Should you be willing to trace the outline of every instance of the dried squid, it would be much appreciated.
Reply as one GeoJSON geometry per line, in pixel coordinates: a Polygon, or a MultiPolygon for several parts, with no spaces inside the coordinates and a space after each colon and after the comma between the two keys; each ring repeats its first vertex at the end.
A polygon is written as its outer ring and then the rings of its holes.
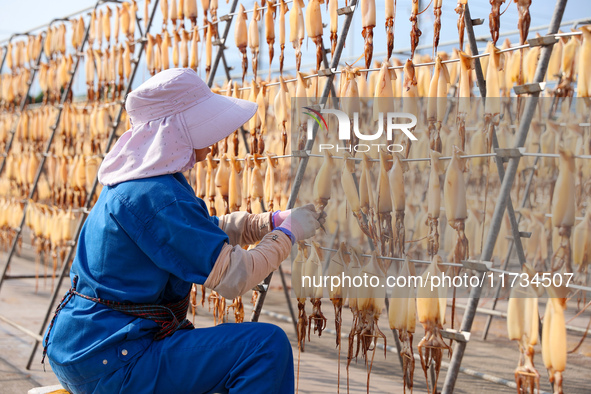
{"type": "Polygon", "coordinates": [[[433,364],[436,374],[435,383],[431,390],[433,394],[437,392],[436,387],[442,360],[443,350],[447,349],[451,354],[451,348],[444,341],[441,333],[445,319],[445,315],[447,300],[447,288],[444,286],[435,286],[432,282],[434,277],[442,277],[442,273],[438,266],[442,261],[440,256],[434,255],[428,269],[423,274],[422,286],[418,288],[417,303],[417,312],[419,320],[425,331],[425,335],[419,343],[418,349],[421,362],[428,388],[430,386],[427,371],[433,364]]]}

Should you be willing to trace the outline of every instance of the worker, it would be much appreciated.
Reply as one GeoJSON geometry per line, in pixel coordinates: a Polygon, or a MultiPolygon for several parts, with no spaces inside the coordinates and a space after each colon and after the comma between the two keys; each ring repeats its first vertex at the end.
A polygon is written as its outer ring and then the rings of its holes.
{"type": "Polygon", "coordinates": [[[196,196],[182,173],[205,159],[212,145],[227,137],[255,114],[258,105],[252,102],[214,94],[192,69],[169,69],[152,77],[127,96],[125,104],[131,125],[105,157],[98,174],[103,189],[80,233],[76,255],[70,271],[71,287],[58,307],[44,338],[44,354],[61,384],[71,393],[288,393],[294,390],[292,349],[286,334],[278,326],[262,323],[226,323],[215,327],[195,329],[186,317],[192,283],[203,285],[229,299],[242,295],[258,284],[287,258],[294,242],[313,236],[325,219],[310,205],[286,211],[257,214],[238,212],[218,217],[210,216],[205,203],[196,196]],[[258,246],[248,251],[241,246],[259,242],[258,246]]]}

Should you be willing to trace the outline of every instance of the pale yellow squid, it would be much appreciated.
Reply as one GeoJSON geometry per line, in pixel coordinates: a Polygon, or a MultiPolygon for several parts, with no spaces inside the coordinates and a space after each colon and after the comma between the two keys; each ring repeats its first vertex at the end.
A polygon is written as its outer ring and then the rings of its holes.
{"type": "Polygon", "coordinates": [[[405,394],[407,387],[412,393],[414,374],[415,360],[412,346],[414,333],[416,328],[417,311],[416,306],[416,286],[410,279],[411,275],[415,275],[414,265],[406,258],[402,264],[398,273],[398,276],[407,278],[407,285],[400,287],[397,286],[392,289],[392,293],[389,299],[389,325],[392,330],[397,330],[401,346],[400,356],[402,357],[403,367],[403,387],[405,394]]]}
{"type": "Polygon", "coordinates": [[[566,308],[567,297],[569,290],[566,286],[558,287],[551,286],[547,288],[548,300],[543,321],[542,334],[542,353],[544,364],[548,370],[550,382],[554,385],[554,393],[563,394],[563,378],[562,374],[566,368],[567,358],[567,333],[564,312],[566,308]]]}
{"type": "Polygon", "coordinates": [[[431,167],[429,175],[428,189],[427,193],[428,213],[427,223],[429,227],[428,240],[428,247],[427,251],[429,256],[436,256],[439,250],[439,232],[438,232],[441,201],[441,190],[440,186],[439,175],[443,173],[444,165],[439,159],[441,157],[441,153],[431,150],[430,157],[431,167]]]}
{"type": "Polygon", "coordinates": [[[302,43],[305,36],[305,28],[304,17],[302,9],[304,6],[303,0],[294,0],[292,9],[290,13],[289,19],[290,25],[290,41],[294,48],[296,56],[296,69],[299,73],[300,70],[302,53],[301,52],[302,43]]]}
{"type": "Polygon", "coordinates": [[[275,31],[274,26],[277,7],[274,0],[267,0],[267,11],[264,16],[265,26],[265,31],[266,41],[268,46],[269,52],[269,74],[268,78],[270,81],[271,75],[271,65],[273,60],[274,54],[275,31]]]}
{"type": "Polygon", "coordinates": [[[285,16],[288,10],[287,3],[286,5],[285,0],[280,0],[279,19],[279,36],[280,52],[279,61],[280,65],[279,67],[281,76],[283,74],[284,57],[285,41],[285,16]]]}
{"type": "MultiPolygon", "coordinates": [[[[526,287],[516,286],[512,287],[508,304],[507,315],[507,327],[509,339],[518,341],[520,353],[519,363],[515,371],[515,377],[518,392],[524,392],[529,388],[530,393],[534,393],[534,386],[539,393],[539,386],[540,376],[534,365],[535,346],[538,342],[539,337],[538,333],[539,329],[538,296],[532,285],[526,287]]],[[[528,276],[535,271],[526,262],[522,273],[528,276]]]]}
{"type": "Polygon", "coordinates": [[[253,8],[253,14],[252,18],[248,27],[248,45],[251,50],[252,58],[252,63],[253,79],[256,80],[257,76],[258,67],[259,41],[258,22],[261,18],[261,10],[260,10],[257,2],[255,1],[253,8]]]}
{"type": "Polygon", "coordinates": [[[465,149],[466,132],[465,127],[466,118],[468,114],[468,110],[470,103],[472,85],[471,74],[472,76],[473,63],[471,57],[464,52],[459,52],[460,62],[459,83],[458,94],[458,104],[457,119],[456,123],[461,143],[460,144],[460,148],[463,152],[465,149]]]}
{"type": "Polygon", "coordinates": [[[440,256],[434,255],[428,269],[422,274],[423,282],[423,286],[419,287],[417,295],[417,312],[419,320],[425,331],[425,335],[418,345],[418,350],[428,389],[430,387],[427,372],[431,365],[434,365],[436,376],[434,384],[430,391],[434,394],[436,394],[436,388],[443,355],[443,350],[448,350],[451,354],[451,347],[444,342],[441,332],[445,323],[445,316],[447,301],[447,288],[444,286],[432,286],[432,281],[434,277],[441,277],[442,273],[438,265],[443,262],[440,256]]]}
{"type": "Polygon", "coordinates": [[[248,44],[248,30],[246,22],[247,20],[247,15],[244,6],[240,3],[236,19],[237,17],[235,28],[235,43],[237,47],[242,54],[242,84],[244,84],[244,80],[248,67],[248,62],[246,49],[248,44]]]}
{"type": "Polygon", "coordinates": [[[551,268],[551,272],[562,272],[573,273],[572,265],[570,237],[572,228],[575,223],[575,213],[576,209],[575,200],[575,162],[573,153],[569,150],[559,147],[560,160],[559,161],[559,173],[554,190],[551,209],[552,215],[552,225],[558,229],[558,234],[560,237],[560,244],[553,256],[551,268]]]}
{"type": "Polygon", "coordinates": [[[320,4],[324,3],[324,0],[310,0],[306,9],[306,16],[305,20],[307,35],[313,41],[316,46],[316,70],[320,69],[320,66],[323,59],[322,39],[323,33],[323,27],[321,15],[320,4]]]}
{"type": "Polygon", "coordinates": [[[289,96],[289,92],[286,84],[282,76],[280,76],[280,86],[274,101],[274,109],[276,124],[278,125],[278,129],[281,130],[282,154],[285,156],[288,139],[287,132],[288,110],[289,112],[288,104],[289,96]]]}
{"type": "Polygon", "coordinates": [[[313,240],[310,254],[303,266],[301,274],[310,279],[310,283],[303,282],[302,285],[305,297],[310,299],[313,309],[312,313],[308,318],[308,341],[310,341],[310,337],[312,330],[312,323],[314,323],[314,333],[318,332],[319,338],[326,327],[327,319],[323,314],[321,310],[321,300],[323,296],[323,286],[314,286],[314,281],[318,284],[321,279],[323,274],[322,265],[323,254],[319,244],[313,240]]]}

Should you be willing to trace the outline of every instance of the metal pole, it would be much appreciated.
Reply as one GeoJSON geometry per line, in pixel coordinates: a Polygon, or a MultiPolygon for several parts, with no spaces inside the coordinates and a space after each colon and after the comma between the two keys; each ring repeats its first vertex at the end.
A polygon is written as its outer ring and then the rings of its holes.
{"type": "MultiPolygon", "coordinates": [[[[52,294],[49,306],[40,328],[39,335],[43,335],[47,324],[53,310],[53,306],[58,296],[61,285],[66,275],[67,269],[76,249],[77,241],[86,217],[88,215],[98,183],[98,175],[97,175],[86,201],[85,206],[81,213],[81,217],[75,232],[72,243],[63,262],[57,284],[52,294]]],[[[144,51],[146,43],[146,37],[144,36],[140,44],[140,49],[136,59],[134,61],[134,67],[130,76],[124,96],[131,92],[131,87],[139,66],[139,61],[144,51]]],[[[124,108],[123,103],[121,103],[119,111],[115,121],[113,122],[111,131],[105,151],[108,151],[114,139],[124,108]]],[[[35,341],[25,369],[30,369],[31,365],[40,341],[35,341]]],[[[152,12],[147,27],[145,34],[150,30],[158,5],[159,0],[155,0],[152,12]]]]}
{"type": "MultiPolygon", "coordinates": [[[[513,242],[510,249],[515,245],[515,248],[521,265],[525,264],[525,257],[521,241],[520,234],[518,227],[518,222],[516,219],[510,195],[507,202],[508,215],[510,220],[513,238],[513,242]]],[[[471,51],[475,55],[479,54],[474,33],[472,21],[468,4],[467,6],[466,4],[465,15],[466,33],[467,31],[471,51]]],[[[475,61],[475,71],[477,78],[477,82],[483,102],[486,100],[486,83],[483,75],[480,58],[476,58],[475,61]]],[[[499,177],[502,183],[505,173],[505,171],[502,160],[497,159],[496,164],[499,177]]],[[[492,134],[492,146],[494,150],[499,148],[496,132],[493,127],[492,134]]],[[[494,99],[501,99],[499,98],[491,98],[494,99]]],[[[510,251],[508,257],[510,256],[510,251]]]]}
{"type": "Polygon", "coordinates": [[[223,37],[220,41],[221,41],[213,63],[211,71],[208,77],[207,83],[210,88],[212,86],[219,63],[223,54],[224,48],[226,41],[231,25],[238,2],[238,0],[233,0],[232,5],[230,11],[227,15],[229,15],[224,28],[223,37]]]}
{"type": "MultiPolygon", "coordinates": [[[[505,175],[501,185],[498,199],[492,219],[491,225],[481,258],[483,260],[490,260],[508,200],[519,162],[519,157],[512,157],[509,161],[505,175]]],[[[446,394],[451,394],[454,390],[455,384],[466,346],[466,342],[455,342],[453,354],[442,392],[446,394]]],[[[523,147],[538,102],[539,92],[532,94],[526,103],[523,115],[516,138],[515,147],[523,147]]],[[[461,331],[470,331],[472,326],[482,291],[482,287],[476,286],[471,289],[470,296],[461,327],[461,331]]],[[[534,81],[543,81],[548,65],[553,46],[547,46],[542,48],[534,79],[534,81]]],[[[558,0],[554,12],[547,34],[555,34],[558,30],[568,0],[558,0]]],[[[481,273],[482,278],[485,273],[481,273]]]]}
{"type": "Polygon", "coordinates": [[[1,62],[0,63],[0,71],[1,71],[3,67],[7,56],[8,50],[8,46],[4,46],[4,50],[1,62]]]}
{"type": "MultiPolygon", "coordinates": [[[[352,0],[350,6],[354,8],[347,14],[337,45],[334,56],[331,61],[331,69],[335,69],[338,65],[353,16],[356,9],[357,0],[352,0]]],[[[293,187],[287,205],[287,209],[291,209],[294,205],[302,182],[309,158],[307,155],[300,160],[294,180],[293,187]]],[[[255,322],[258,321],[266,295],[266,291],[259,295],[251,316],[251,321],[255,322]]],[[[320,100],[321,104],[326,103],[332,85],[334,80],[335,74],[331,72],[327,77],[328,79],[326,83],[320,100]]],[[[313,128],[313,138],[306,143],[305,150],[309,151],[312,149],[318,129],[316,123],[313,128]]],[[[268,286],[274,273],[272,271],[263,282],[268,286]]]]}

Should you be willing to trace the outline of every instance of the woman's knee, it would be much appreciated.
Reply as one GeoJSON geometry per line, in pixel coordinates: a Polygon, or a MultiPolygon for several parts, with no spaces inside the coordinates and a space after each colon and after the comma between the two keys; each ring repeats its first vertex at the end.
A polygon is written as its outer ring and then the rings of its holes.
{"type": "Polygon", "coordinates": [[[283,329],[273,324],[267,323],[255,323],[260,334],[266,341],[271,342],[278,346],[287,346],[291,347],[288,337],[283,329]]]}

